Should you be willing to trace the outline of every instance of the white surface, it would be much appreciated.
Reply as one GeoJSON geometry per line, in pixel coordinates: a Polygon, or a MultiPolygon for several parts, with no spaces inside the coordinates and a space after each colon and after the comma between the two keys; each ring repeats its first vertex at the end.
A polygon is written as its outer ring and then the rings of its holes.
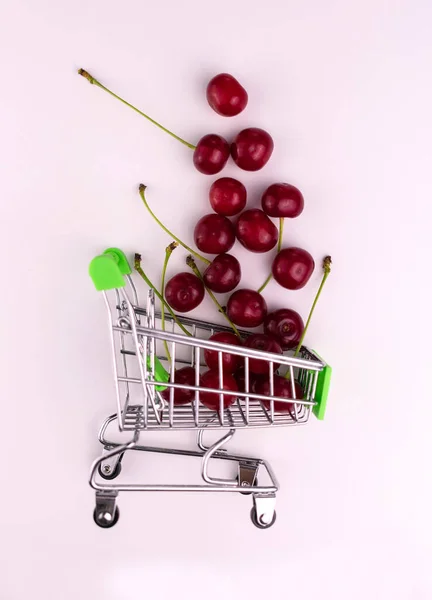
{"type": "MultiPolygon", "coordinates": [[[[2,488],[0,523],[1,598],[6,600],[45,599],[219,598],[223,597],[352,600],[424,600],[431,598],[431,406],[427,374],[430,348],[429,273],[431,204],[430,159],[432,89],[430,83],[430,4],[425,0],[290,1],[147,2],[18,0],[2,2],[0,41],[2,59],[1,138],[3,299],[2,318],[2,488]],[[99,530],[92,521],[94,496],[87,484],[88,467],[99,450],[95,433],[104,416],[114,409],[104,308],[87,275],[87,265],[92,256],[111,244],[142,253],[152,277],[157,279],[168,239],[147,217],[135,189],[141,180],[149,186],[148,198],[163,220],[190,241],[194,221],[208,210],[206,193],[211,180],[193,170],[189,151],[76,75],[81,65],[191,142],[212,130],[230,137],[243,126],[260,125],[273,133],[276,148],[270,164],[258,174],[246,174],[229,165],[224,174],[240,177],[248,185],[250,206],[258,203],[260,190],[275,180],[287,180],[302,188],[307,202],[304,216],[286,227],[285,242],[303,244],[317,259],[330,252],[335,264],[308,339],[335,368],[327,421],[299,429],[240,433],[232,447],[267,457],[281,479],[277,525],[270,531],[258,531],[249,522],[250,499],[236,496],[120,495],[121,520],[113,530],[99,530]],[[226,121],[208,108],[203,93],[208,78],[221,70],[236,74],[249,92],[250,104],[240,117],[226,121]]],[[[306,314],[319,280],[318,271],[304,292],[289,295],[274,284],[267,291],[273,305],[289,304],[306,314]]],[[[252,286],[260,284],[268,268],[264,259],[235,250],[246,266],[244,282],[252,286]]],[[[143,475],[151,478],[160,464],[143,461],[143,475]]],[[[179,462],[177,475],[185,479],[193,470],[179,462]]],[[[178,250],[171,271],[182,264],[184,254],[178,250]]],[[[174,465],[160,465],[162,473],[173,475],[174,465]]],[[[209,304],[199,314],[211,314],[209,304]]]]}

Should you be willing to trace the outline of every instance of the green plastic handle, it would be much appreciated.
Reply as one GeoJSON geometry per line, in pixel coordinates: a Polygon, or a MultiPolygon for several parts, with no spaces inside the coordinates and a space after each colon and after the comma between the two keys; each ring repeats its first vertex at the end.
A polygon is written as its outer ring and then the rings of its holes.
{"type": "Polygon", "coordinates": [[[96,290],[101,291],[124,287],[125,283],[124,276],[131,274],[131,269],[125,254],[119,248],[109,248],[102,254],[94,258],[89,265],[89,274],[95,286],[96,290]]]}
{"type": "MultiPolygon", "coordinates": [[[[332,372],[332,368],[327,364],[323,369],[318,376],[317,385],[315,395],[315,400],[316,404],[313,408],[313,412],[317,419],[323,420],[325,416],[327,402],[331,379],[332,372]]],[[[314,353],[320,358],[322,358],[317,354],[314,349],[314,353]]]]}

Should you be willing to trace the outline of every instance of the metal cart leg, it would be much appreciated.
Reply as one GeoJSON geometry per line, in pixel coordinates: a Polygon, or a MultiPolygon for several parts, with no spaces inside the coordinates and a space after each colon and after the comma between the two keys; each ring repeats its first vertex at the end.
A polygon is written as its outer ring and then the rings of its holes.
{"type": "Polygon", "coordinates": [[[103,528],[109,528],[115,525],[119,518],[119,510],[116,504],[117,491],[112,490],[110,491],[96,491],[96,507],[94,511],[94,520],[97,525],[103,528]]]}
{"type": "Polygon", "coordinates": [[[247,495],[252,493],[252,490],[246,489],[257,485],[258,483],[257,477],[257,473],[259,468],[259,463],[255,461],[240,460],[238,464],[238,483],[240,486],[245,488],[245,490],[239,493],[247,495]]]}

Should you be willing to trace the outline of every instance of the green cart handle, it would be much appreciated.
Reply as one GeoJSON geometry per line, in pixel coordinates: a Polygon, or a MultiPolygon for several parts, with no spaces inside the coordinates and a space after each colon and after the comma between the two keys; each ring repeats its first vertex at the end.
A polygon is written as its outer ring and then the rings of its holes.
{"type": "MultiPolygon", "coordinates": [[[[318,420],[323,420],[325,416],[328,395],[331,381],[332,369],[329,365],[325,365],[322,371],[319,372],[318,377],[315,395],[315,400],[316,404],[313,408],[313,412],[318,420]]],[[[314,351],[315,354],[320,358],[318,354],[314,351]]]]}
{"type": "MultiPolygon", "coordinates": [[[[105,291],[124,287],[126,284],[124,277],[131,274],[131,269],[126,256],[123,251],[117,248],[109,248],[100,255],[95,257],[91,262],[89,266],[89,274],[94,284],[97,291],[105,291]]],[[[155,379],[162,382],[169,382],[169,374],[163,366],[157,357],[155,357],[155,379]]],[[[164,391],[167,386],[156,386],[156,391],[164,391]]],[[[151,368],[150,357],[148,357],[147,362],[148,368],[151,368]]]]}

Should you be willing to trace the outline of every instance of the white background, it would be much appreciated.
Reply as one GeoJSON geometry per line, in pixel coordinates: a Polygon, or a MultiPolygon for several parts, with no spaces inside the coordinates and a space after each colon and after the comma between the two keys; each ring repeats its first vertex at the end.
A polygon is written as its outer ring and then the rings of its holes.
{"type": "MultiPolygon", "coordinates": [[[[164,2],[88,0],[8,0],[2,3],[0,30],[1,68],[0,127],[2,300],[1,359],[2,487],[0,521],[1,599],[17,599],[252,598],[423,600],[431,598],[431,402],[428,382],[430,335],[431,109],[431,5],[425,0],[336,0],[200,1],[164,2]],[[242,432],[231,447],[270,459],[281,482],[275,527],[264,532],[249,523],[250,498],[232,495],[121,494],[119,500],[121,519],[113,530],[100,530],[93,522],[94,495],[86,483],[91,462],[98,454],[97,430],[104,417],[115,410],[104,306],[86,274],[90,258],[112,244],[128,252],[141,251],[149,275],[157,281],[168,239],[147,216],[136,191],[139,182],[148,184],[148,200],[165,222],[189,242],[196,219],[208,211],[207,190],[212,180],[194,170],[191,152],[75,74],[81,66],[193,143],[210,131],[230,137],[247,125],[268,129],[276,140],[273,158],[261,173],[243,173],[231,163],[224,174],[239,177],[248,186],[250,207],[258,205],[261,191],[272,181],[288,181],[301,187],[307,202],[303,216],[286,226],[285,243],[303,245],[319,260],[331,252],[335,266],[322,297],[308,340],[335,368],[326,421],[303,428],[242,432]],[[203,90],[210,77],[223,70],[235,74],[250,93],[248,110],[235,119],[222,119],[207,106],[203,90]]],[[[125,462],[125,470],[144,480],[190,480],[197,466],[142,457],[125,462]]],[[[306,315],[320,278],[319,268],[302,292],[288,293],[273,283],[266,294],[271,307],[290,305],[306,315]]],[[[248,286],[259,286],[269,267],[270,256],[250,255],[236,247],[248,286]]],[[[214,319],[213,307],[206,302],[196,314],[214,319]]],[[[170,273],[183,266],[184,253],[178,249],[170,273]]],[[[165,443],[180,439],[166,434],[165,443]]]]}

